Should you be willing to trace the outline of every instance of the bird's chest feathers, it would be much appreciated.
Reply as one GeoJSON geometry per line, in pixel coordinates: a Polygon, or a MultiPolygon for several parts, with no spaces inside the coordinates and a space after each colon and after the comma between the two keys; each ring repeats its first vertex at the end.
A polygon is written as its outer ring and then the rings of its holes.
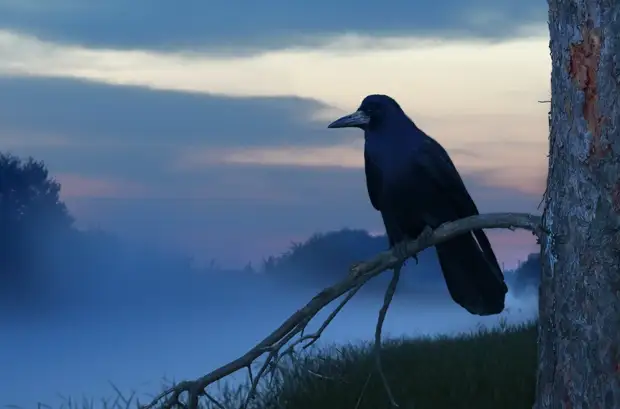
{"type": "Polygon", "coordinates": [[[414,178],[413,169],[415,150],[407,144],[392,143],[387,143],[368,137],[365,148],[369,159],[380,169],[381,185],[381,196],[398,196],[406,194],[415,181],[411,179],[414,178]]]}

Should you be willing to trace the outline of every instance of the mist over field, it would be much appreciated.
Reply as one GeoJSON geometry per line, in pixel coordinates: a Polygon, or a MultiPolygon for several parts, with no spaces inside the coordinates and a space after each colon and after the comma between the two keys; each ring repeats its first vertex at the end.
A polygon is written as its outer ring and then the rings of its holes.
{"type": "MultiPolygon", "coordinates": [[[[125,253],[125,259],[113,261],[117,268],[105,269],[112,261],[102,262],[93,257],[90,263],[72,272],[59,273],[35,298],[4,303],[0,317],[3,335],[0,339],[0,361],[2,365],[0,391],[3,403],[33,409],[39,401],[57,408],[67,397],[96,399],[117,397],[111,382],[128,396],[132,390],[144,398],[159,390],[165,378],[171,381],[197,377],[243,354],[316,294],[322,287],[343,278],[333,271],[333,279],[313,280],[303,268],[286,272],[196,269],[183,265],[153,271],[153,264],[147,262],[154,253],[114,252],[111,247],[99,251],[114,257],[125,253]]],[[[516,298],[509,292],[506,311],[498,317],[473,317],[449,299],[432,249],[421,254],[419,267],[409,261],[384,326],[384,336],[393,337],[462,332],[475,329],[480,325],[495,325],[504,318],[511,322],[520,322],[536,316],[536,297],[525,287],[516,298]]],[[[390,273],[375,278],[348,304],[323,335],[321,343],[348,343],[372,339],[378,312],[390,273]]],[[[353,236],[357,238],[357,247],[367,247],[364,237],[381,247],[382,241],[360,232],[352,233],[343,231],[325,236],[319,240],[338,248],[338,238],[353,236]]],[[[312,320],[310,327],[318,328],[335,303],[312,320]]],[[[297,247],[293,254],[301,254],[318,241],[311,240],[297,247]]],[[[280,257],[280,266],[294,258],[290,252],[280,257]]]]}

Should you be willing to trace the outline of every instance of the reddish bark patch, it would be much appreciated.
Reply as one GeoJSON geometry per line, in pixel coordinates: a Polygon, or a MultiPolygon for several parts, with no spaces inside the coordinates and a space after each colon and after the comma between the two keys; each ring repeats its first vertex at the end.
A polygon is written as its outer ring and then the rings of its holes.
{"type": "Polygon", "coordinates": [[[603,119],[600,114],[598,104],[597,74],[600,59],[601,43],[602,41],[600,28],[595,28],[591,19],[588,19],[585,24],[581,27],[582,41],[570,45],[570,51],[569,74],[578,88],[584,92],[585,100],[583,107],[583,114],[587,124],[588,129],[592,136],[592,140],[590,148],[590,159],[599,159],[605,156],[610,150],[609,144],[603,144],[601,140],[601,131],[603,119]]]}

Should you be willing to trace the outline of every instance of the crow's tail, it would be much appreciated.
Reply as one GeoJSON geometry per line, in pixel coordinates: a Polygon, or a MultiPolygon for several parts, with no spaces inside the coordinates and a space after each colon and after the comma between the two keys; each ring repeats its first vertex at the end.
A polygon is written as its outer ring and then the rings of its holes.
{"type": "Polygon", "coordinates": [[[475,236],[471,234],[464,234],[436,246],[439,260],[447,286],[453,300],[474,315],[490,315],[502,313],[505,305],[505,296],[508,290],[504,281],[504,277],[491,246],[484,232],[480,230],[474,232],[475,236]]]}

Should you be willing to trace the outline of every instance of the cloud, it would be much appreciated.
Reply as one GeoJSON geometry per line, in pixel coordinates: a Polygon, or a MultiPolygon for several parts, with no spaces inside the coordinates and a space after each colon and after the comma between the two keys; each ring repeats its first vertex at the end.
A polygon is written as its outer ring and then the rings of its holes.
{"type": "Polygon", "coordinates": [[[316,101],[294,97],[257,97],[243,98],[220,95],[196,94],[131,87],[113,86],[77,80],[56,78],[0,77],[0,135],[27,134],[31,139],[50,141],[50,134],[62,135],[63,141],[74,145],[106,150],[130,149],[134,147],[166,147],[193,144],[206,144],[210,146],[259,146],[265,144],[294,143],[317,144],[321,139],[318,132],[325,128],[311,121],[312,114],[323,106],[316,101]]]}
{"type": "MultiPolygon", "coordinates": [[[[322,105],[314,101],[297,98],[244,98],[182,93],[88,83],[63,79],[0,78],[0,138],[5,147],[21,154],[42,156],[55,172],[103,172],[107,176],[121,178],[128,174],[137,179],[178,184],[178,178],[187,178],[189,173],[219,166],[239,166],[243,165],[362,168],[363,162],[363,140],[359,132],[343,132],[325,129],[325,124],[313,122],[304,117],[322,105]],[[62,105],[55,102],[62,97],[62,105]]],[[[455,163],[463,173],[479,172],[486,183],[498,186],[511,186],[529,193],[541,192],[546,175],[546,120],[543,114],[539,119],[532,115],[503,115],[492,116],[448,114],[443,118],[419,115],[418,124],[447,147],[455,163]]]]}
{"type": "MultiPolygon", "coordinates": [[[[185,150],[178,159],[174,168],[185,172],[211,168],[223,165],[255,165],[285,167],[334,168],[342,168],[363,169],[363,140],[334,146],[312,147],[286,147],[258,148],[185,150]]],[[[501,162],[511,157],[507,154],[498,154],[492,150],[483,148],[479,150],[485,157],[474,152],[456,149],[449,152],[454,162],[464,175],[475,174],[477,179],[489,185],[499,187],[510,187],[529,194],[537,194],[543,191],[546,180],[546,169],[543,163],[544,152],[537,146],[522,151],[525,158],[535,152],[541,152],[534,160],[518,163],[501,162]]]]}
{"type": "MultiPolygon", "coordinates": [[[[364,169],[363,152],[363,139],[330,146],[295,146],[221,149],[208,148],[200,149],[185,149],[177,160],[174,169],[184,172],[188,172],[225,165],[253,165],[282,167],[341,168],[364,169]]],[[[452,159],[463,175],[475,174],[477,179],[489,185],[497,187],[510,187],[529,194],[537,194],[543,191],[547,173],[544,161],[545,156],[542,143],[530,146],[526,143],[507,151],[491,143],[484,146],[471,145],[470,149],[455,149],[449,150],[452,159]],[[524,160],[515,160],[519,157],[527,158],[524,160]]]]}
{"type": "Polygon", "coordinates": [[[515,186],[528,192],[538,190],[546,171],[547,106],[536,102],[549,93],[547,38],[522,39],[481,47],[479,43],[432,41],[409,37],[380,38],[340,36],[318,48],[280,50],[242,57],[216,56],[203,53],[183,53],[104,49],[46,42],[7,31],[0,33],[0,71],[10,75],[0,81],[0,118],[3,128],[23,134],[48,135],[51,131],[84,146],[129,151],[134,155],[147,145],[153,163],[165,161],[198,165],[208,160],[237,164],[350,166],[361,163],[355,143],[361,137],[354,132],[329,132],[324,127],[329,120],[355,108],[365,93],[382,92],[394,95],[415,121],[450,150],[461,169],[486,172],[487,183],[515,186]]]}
{"type": "Polygon", "coordinates": [[[384,4],[368,0],[314,1],[269,0],[260,3],[252,0],[213,1],[189,0],[180,5],[173,0],[135,0],[130,3],[122,0],[109,0],[104,2],[68,0],[0,0],[0,26],[58,41],[105,47],[164,49],[184,47],[190,49],[208,49],[220,52],[248,52],[297,45],[315,46],[327,37],[349,33],[378,36],[407,35],[460,38],[466,37],[507,38],[523,33],[531,25],[545,26],[547,11],[546,4],[533,0],[514,1],[510,0],[446,0],[440,3],[432,0],[409,1],[399,0],[384,4]]]}
{"type": "Polygon", "coordinates": [[[125,180],[97,177],[88,177],[80,175],[67,173],[58,173],[53,176],[62,186],[61,195],[63,199],[70,198],[142,198],[147,197],[153,193],[148,187],[141,184],[125,180]]]}
{"type": "Polygon", "coordinates": [[[187,150],[179,159],[179,169],[185,170],[224,164],[239,165],[293,166],[308,167],[363,168],[363,141],[333,146],[307,147],[284,147],[216,150],[212,149],[196,150],[187,150]]]}
{"type": "Polygon", "coordinates": [[[47,42],[8,31],[0,31],[0,74],[76,78],[107,83],[113,85],[130,85],[159,89],[242,97],[295,97],[319,101],[327,107],[348,110],[354,108],[365,94],[380,92],[395,96],[407,111],[433,116],[442,116],[449,112],[478,115],[523,113],[540,115],[547,108],[535,102],[549,94],[548,73],[550,69],[547,36],[514,40],[491,45],[465,41],[441,42],[412,37],[397,37],[386,39],[367,37],[359,38],[362,44],[373,43],[376,47],[361,46],[336,36],[320,48],[279,50],[243,57],[217,56],[195,52],[167,52],[90,48],[68,44],[47,42]]]}

